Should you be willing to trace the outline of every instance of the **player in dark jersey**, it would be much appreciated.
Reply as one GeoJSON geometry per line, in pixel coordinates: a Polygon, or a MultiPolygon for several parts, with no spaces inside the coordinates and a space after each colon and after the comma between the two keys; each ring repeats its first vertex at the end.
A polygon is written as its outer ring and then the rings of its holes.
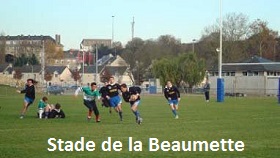
{"type": "Polygon", "coordinates": [[[106,87],[106,97],[109,101],[111,107],[115,109],[115,110],[119,115],[121,121],[123,120],[121,104],[122,103],[121,100],[119,92],[120,90],[120,85],[117,83],[115,83],[114,77],[110,77],[109,79],[109,83],[106,87]]]}
{"type": "Polygon", "coordinates": [[[27,79],[27,83],[26,84],[25,89],[21,90],[22,91],[18,90],[16,91],[19,93],[25,93],[24,103],[23,104],[23,108],[21,112],[20,118],[22,119],[24,116],[29,106],[34,102],[35,98],[35,91],[34,80],[32,79],[27,79]]]}
{"type": "Polygon", "coordinates": [[[178,87],[173,86],[171,82],[172,81],[167,81],[167,84],[164,90],[164,95],[167,100],[168,100],[168,104],[169,104],[173,114],[174,114],[176,120],[177,119],[179,118],[177,111],[178,111],[178,107],[180,99],[180,93],[177,88],[178,87]]]}
{"type": "Polygon", "coordinates": [[[136,117],[136,122],[139,124],[141,124],[143,119],[140,116],[140,114],[138,110],[138,107],[140,103],[140,98],[141,88],[133,86],[128,88],[126,84],[122,84],[121,87],[122,94],[123,98],[125,101],[130,103],[131,109],[134,114],[136,117]]]}
{"type": "Polygon", "coordinates": [[[108,84],[108,82],[104,82],[104,86],[100,88],[99,92],[101,95],[102,106],[107,107],[109,107],[109,111],[110,115],[112,112],[110,104],[108,99],[106,98],[107,92],[106,93],[107,89],[106,87],[108,84]]]}

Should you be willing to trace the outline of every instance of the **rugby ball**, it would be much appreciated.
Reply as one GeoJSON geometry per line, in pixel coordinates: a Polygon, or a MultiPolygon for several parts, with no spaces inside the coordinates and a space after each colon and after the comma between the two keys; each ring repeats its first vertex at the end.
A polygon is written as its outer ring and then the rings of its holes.
{"type": "Polygon", "coordinates": [[[130,101],[134,101],[139,97],[136,95],[131,95],[130,97],[130,101]]]}

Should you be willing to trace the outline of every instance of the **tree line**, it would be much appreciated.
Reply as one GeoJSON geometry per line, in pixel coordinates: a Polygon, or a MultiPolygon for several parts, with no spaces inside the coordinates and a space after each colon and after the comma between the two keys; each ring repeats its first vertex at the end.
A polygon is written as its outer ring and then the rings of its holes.
{"type": "MultiPolygon", "coordinates": [[[[200,82],[203,78],[206,70],[212,69],[218,66],[218,54],[216,50],[219,46],[220,40],[220,29],[218,18],[216,23],[206,27],[205,28],[200,39],[193,40],[193,43],[185,44],[175,37],[171,35],[163,35],[154,40],[153,39],[143,40],[140,38],[135,38],[128,42],[122,50],[121,56],[130,64],[130,68],[134,76],[136,76],[136,84],[140,84],[143,81],[151,77],[159,77],[163,84],[166,80],[170,80],[179,85],[182,81],[186,83],[191,87],[200,82]]],[[[268,27],[268,23],[259,19],[249,22],[249,17],[241,13],[228,13],[223,19],[223,63],[234,62],[239,62],[255,55],[274,61],[280,61],[280,39],[277,31],[273,30],[268,27]]]]}
{"type": "MultiPolygon", "coordinates": [[[[220,28],[218,18],[217,22],[204,28],[203,32],[200,39],[196,39],[191,43],[182,43],[181,40],[171,35],[162,35],[155,39],[144,40],[138,37],[134,38],[123,47],[120,42],[114,42],[114,48],[102,47],[99,48],[99,58],[106,54],[121,55],[131,67],[129,68],[135,79],[135,84],[139,84],[147,79],[156,77],[160,78],[162,82],[166,82],[166,80],[170,80],[178,85],[181,83],[186,83],[191,87],[195,85],[201,81],[205,75],[205,71],[217,67],[218,63],[218,54],[216,50],[219,46],[220,28]]],[[[258,19],[254,20],[250,23],[248,16],[241,13],[230,13],[223,17],[223,39],[223,63],[234,62],[238,62],[255,55],[274,61],[280,61],[280,40],[278,32],[268,27],[268,22],[258,19]]],[[[53,44],[45,45],[48,61],[52,61],[52,59],[63,58],[63,53],[55,51],[53,44]]],[[[3,46],[0,45],[0,60],[3,52],[3,46]]]]}

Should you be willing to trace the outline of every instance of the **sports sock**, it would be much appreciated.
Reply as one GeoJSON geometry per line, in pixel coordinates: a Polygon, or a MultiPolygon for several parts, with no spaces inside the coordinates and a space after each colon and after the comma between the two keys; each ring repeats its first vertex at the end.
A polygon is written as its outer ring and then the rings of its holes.
{"type": "Polygon", "coordinates": [[[100,122],[100,116],[98,115],[96,115],[96,122],[100,122]]]}
{"type": "Polygon", "coordinates": [[[92,114],[92,112],[94,111],[90,110],[88,112],[88,118],[91,118],[92,114]]]}
{"type": "Polygon", "coordinates": [[[45,112],[45,118],[48,118],[49,112],[45,112]]]}
{"type": "Polygon", "coordinates": [[[177,113],[176,109],[173,109],[172,112],[174,115],[175,117],[177,114],[177,113]]]}
{"type": "Polygon", "coordinates": [[[119,115],[121,120],[122,120],[122,111],[119,111],[119,115]]]}
{"type": "Polygon", "coordinates": [[[140,117],[140,114],[138,110],[134,111],[133,112],[137,119],[138,118],[140,117]]]}

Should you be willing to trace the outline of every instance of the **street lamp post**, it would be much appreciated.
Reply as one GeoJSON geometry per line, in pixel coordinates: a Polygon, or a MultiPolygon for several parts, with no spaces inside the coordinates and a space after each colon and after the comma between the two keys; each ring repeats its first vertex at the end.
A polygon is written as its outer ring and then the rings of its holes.
{"type": "Polygon", "coordinates": [[[114,16],[112,16],[112,41],[111,46],[113,49],[114,45],[113,47],[114,39],[114,16]]]}
{"type": "Polygon", "coordinates": [[[84,65],[85,59],[84,55],[85,57],[85,52],[83,48],[83,60],[82,58],[83,62],[82,73],[82,80],[81,85],[83,85],[84,79],[84,71],[85,63],[84,65]]]}
{"type": "Polygon", "coordinates": [[[279,42],[275,40],[273,54],[273,61],[276,61],[276,47],[278,43],[279,42]]]}
{"type": "Polygon", "coordinates": [[[219,62],[218,67],[219,77],[217,79],[217,102],[224,102],[224,79],[222,77],[222,21],[223,23],[222,18],[222,0],[220,0],[220,48],[216,50],[219,54],[219,62]]]}
{"type": "Polygon", "coordinates": [[[114,53],[116,57],[116,50],[114,42],[114,17],[116,16],[112,16],[112,44],[111,45],[114,50],[114,53]]]}
{"type": "Polygon", "coordinates": [[[192,42],[192,51],[194,54],[194,46],[196,39],[193,39],[192,42]]]}
{"type": "Polygon", "coordinates": [[[95,61],[96,66],[95,69],[96,67],[95,79],[97,83],[98,81],[97,82],[98,72],[98,47],[96,44],[96,53],[95,57],[96,59],[96,63],[95,61]]]}
{"type": "Polygon", "coordinates": [[[25,65],[30,66],[31,66],[31,72],[33,76],[33,77],[32,77],[34,81],[34,77],[33,66],[33,65],[28,63],[25,65]]]}
{"type": "Polygon", "coordinates": [[[41,59],[41,77],[42,83],[41,81],[42,85],[42,90],[45,86],[45,83],[44,85],[45,81],[45,42],[43,36],[42,38],[42,44],[41,59]]]}

